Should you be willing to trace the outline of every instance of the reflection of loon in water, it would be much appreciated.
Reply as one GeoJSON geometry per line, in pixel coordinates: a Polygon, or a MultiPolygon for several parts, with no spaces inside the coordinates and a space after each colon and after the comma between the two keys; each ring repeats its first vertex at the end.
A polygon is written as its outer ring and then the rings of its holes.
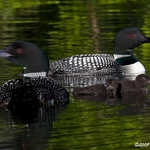
{"type": "Polygon", "coordinates": [[[1,145],[0,148],[4,150],[9,149],[29,150],[33,149],[37,150],[42,149],[47,149],[47,143],[51,136],[51,130],[52,132],[54,126],[54,122],[56,119],[58,114],[62,113],[64,111],[65,107],[54,106],[54,107],[46,109],[41,107],[37,114],[33,114],[33,112],[28,112],[28,111],[23,114],[18,114],[20,113],[15,114],[9,113],[11,112],[1,110],[0,113],[0,122],[4,124],[5,124],[5,126],[1,126],[1,130],[0,135],[5,135],[1,141],[1,145]]]}
{"type": "Polygon", "coordinates": [[[116,36],[115,40],[114,55],[108,54],[85,54],[77,55],[65,58],[49,64],[48,58],[44,54],[42,50],[41,50],[35,45],[31,43],[20,41],[15,42],[8,46],[4,51],[0,51],[0,57],[3,57],[17,64],[21,65],[26,68],[24,76],[45,76],[48,74],[53,76],[57,80],[58,80],[64,84],[64,86],[85,86],[92,85],[98,82],[103,82],[103,78],[110,78],[114,73],[119,74],[121,71],[121,75],[126,76],[133,77],[139,74],[145,73],[145,69],[143,65],[138,61],[133,53],[133,49],[138,46],[144,43],[150,42],[150,38],[144,37],[139,29],[135,28],[127,28],[120,31],[116,36]]]}

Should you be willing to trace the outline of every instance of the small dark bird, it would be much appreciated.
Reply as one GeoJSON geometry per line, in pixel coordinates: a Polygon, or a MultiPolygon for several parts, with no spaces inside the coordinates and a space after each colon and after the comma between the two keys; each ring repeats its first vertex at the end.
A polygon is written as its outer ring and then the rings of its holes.
{"type": "Polygon", "coordinates": [[[73,95],[75,98],[82,99],[87,99],[94,100],[111,98],[111,99],[119,97],[118,98],[126,99],[124,98],[129,97],[133,95],[137,95],[142,96],[142,97],[147,96],[148,92],[148,88],[147,87],[150,83],[150,78],[148,75],[142,74],[140,75],[138,75],[135,80],[130,80],[126,79],[118,80],[113,79],[107,80],[106,84],[105,85],[103,84],[96,85],[83,88],[74,88],[73,95]]]}

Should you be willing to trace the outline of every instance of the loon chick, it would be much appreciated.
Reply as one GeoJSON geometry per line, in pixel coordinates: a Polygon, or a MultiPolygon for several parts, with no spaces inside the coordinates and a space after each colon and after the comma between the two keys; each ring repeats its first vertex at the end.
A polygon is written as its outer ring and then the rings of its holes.
{"type": "Polygon", "coordinates": [[[115,40],[114,55],[108,54],[85,54],[77,55],[69,57],[53,62],[49,64],[48,58],[47,57],[41,49],[39,48],[34,44],[27,42],[21,41],[17,41],[8,46],[4,51],[0,51],[0,57],[1,57],[5,58],[14,63],[21,65],[26,68],[26,73],[28,73],[45,72],[44,76],[48,73],[55,75],[56,74],[81,74],[90,75],[94,73],[111,74],[119,70],[120,67],[123,74],[140,74],[145,73],[145,69],[143,65],[138,61],[133,53],[133,49],[143,43],[148,43],[150,42],[150,38],[144,36],[139,29],[134,27],[130,27],[122,30],[117,34],[115,40]]]}
{"type": "Polygon", "coordinates": [[[76,99],[82,99],[97,100],[110,98],[114,98],[118,97],[124,99],[130,98],[130,96],[137,95],[141,97],[144,97],[148,95],[148,90],[147,86],[150,85],[150,78],[149,76],[144,74],[141,74],[137,76],[135,80],[127,80],[129,79],[117,80],[113,79],[111,80],[107,80],[106,84],[98,84],[93,86],[89,86],[84,88],[74,88],[73,95],[76,99]]]}
{"type": "Polygon", "coordinates": [[[120,88],[121,96],[123,97],[127,97],[134,94],[135,95],[139,95],[143,97],[147,95],[148,93],[148,89],[147,87],[150,83],[150,78],[149,76],[144,74],[141,74],[136,77],[136,80],[133,81],[125,79],[120,82],[119,84],[121,85],[120,88]]]}

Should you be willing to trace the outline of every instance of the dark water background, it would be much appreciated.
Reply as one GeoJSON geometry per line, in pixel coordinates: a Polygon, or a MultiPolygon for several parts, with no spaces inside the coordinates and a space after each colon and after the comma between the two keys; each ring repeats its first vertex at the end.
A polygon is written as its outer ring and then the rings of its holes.
{"type": "MultiPolygon", "coordinates": [[[[143,1],[129,0],[31,0],[9,0],[0,2],[0,50],[15,40],[23,40],[33,42],[35,43],[45,51],[49,57],[50,61],[56,60],[62,58],[76,54],[87,53],[113,53],[113,41],[114,37],[119,30],[125,27],[129,27],[134,26],[140,28],[144,34],[150,37],[150,4],[148,0],[143,1]]],[[[137,142],[150,142],[150,111],[149,98],[130,97],[127,101],[118,102],[111,102],[107,103],[100,96],[98,101],[89,100],[75,99],[70,92],[70,104],[63,108],[55,108],[46,112],[42,110],[39,112],[37,121],[33,123],[25,122],[15,118],[10,113],[0,109],[0,149],[3,150],[84,150],[119,150],[136,149],[133,145],[137,142]]],[[[22,70],[21,68],[10,63],[5,60],[0,59],[0,82],[3,83],[8,80],[15,78],[22,70]]],[[[150,44],[145,44],[135,49],[135,53],[137,57],[144,65],[148,74],[150,75],[150,44]]]]}

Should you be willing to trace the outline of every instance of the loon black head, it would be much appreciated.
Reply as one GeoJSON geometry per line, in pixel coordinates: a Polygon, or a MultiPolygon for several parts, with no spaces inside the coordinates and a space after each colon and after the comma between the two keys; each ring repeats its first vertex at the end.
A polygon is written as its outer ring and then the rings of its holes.
{"type": "Polygon", "coordinates": [[[116,36],[115,41],[115,54],[127,54],[129,53],[130,55],[130,51],[132,54],[132,49],[133,49],[138,46],[144,43],[150,43],[150,39],[149,37],[145,37],[139,29],[135,27],[128,27],[130,28],[126,28],[122,30],[119,32],[118,33],[116,36]]]}
{"type": "Polygon", "coordinates": [[[0,51],[0,57],[6,58],[8,60],[18,65],[20,65],[28,69],[26,73],[31,72],[48,72],[49,70],[49,64],[48,57],[46,56],[42,50],[35,45],[31,43],[23,41],[16,41],[7,47],[4,51],[0,51]]]}

